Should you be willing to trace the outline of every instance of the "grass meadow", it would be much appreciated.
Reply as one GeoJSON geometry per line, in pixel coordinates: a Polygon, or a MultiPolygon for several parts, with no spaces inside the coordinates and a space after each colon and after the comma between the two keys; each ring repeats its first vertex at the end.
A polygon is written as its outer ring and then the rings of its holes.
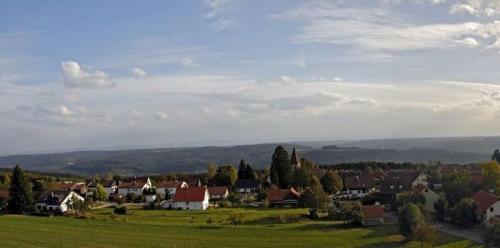
{"type": "MultiPolygon", "coordinates": [[[[388,225],[372,228],[356,228],[346,227],[340,222],[322,220],[312,221],[305,218],[306,209],[251,209],[235,208],[211,209],[207,211],[143,210],[139,208],[131,208],[131,214],[124,216],[114,216],[111,207],[89,211],[87,219],[79,219],[72,217],[41,217],[8,215],[0,216],[0,247],[115,247],[119,248],[136,247],[281,247],[405,247],[421,247],[415,242],[404,242],[402,237],[397,233],[397,225],[388,225]],[[228,215],[235,212],[241,214],[244,222],[236,227],[227,222],[228,215]]],[[[479,245],[464,239],[441,233],[435,247],[480,247],[479,245]]]]}

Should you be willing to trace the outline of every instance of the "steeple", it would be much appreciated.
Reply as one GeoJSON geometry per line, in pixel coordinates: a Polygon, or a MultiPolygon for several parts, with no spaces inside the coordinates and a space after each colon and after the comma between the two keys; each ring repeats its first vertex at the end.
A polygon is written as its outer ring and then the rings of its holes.
{"type": "Polygon", "coordinates": [[[295,170],[296,169],[297,169],[301,167],[301,165],[300,160],[296,151],[296,149],[294,145],[291,157],[291,164],[295,170]]]}

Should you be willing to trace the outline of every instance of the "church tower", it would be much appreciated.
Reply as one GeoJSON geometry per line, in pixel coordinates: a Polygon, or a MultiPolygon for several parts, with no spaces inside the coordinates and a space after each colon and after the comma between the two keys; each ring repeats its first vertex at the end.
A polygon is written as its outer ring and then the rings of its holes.
{"type": "Polygon", "coordinates": [[[291,159],[290,161],[293,168],[296,169],[301,168],[301,163],[298,155],[296,151],[295,147],[294,147],[292,152],[291,159]]]}

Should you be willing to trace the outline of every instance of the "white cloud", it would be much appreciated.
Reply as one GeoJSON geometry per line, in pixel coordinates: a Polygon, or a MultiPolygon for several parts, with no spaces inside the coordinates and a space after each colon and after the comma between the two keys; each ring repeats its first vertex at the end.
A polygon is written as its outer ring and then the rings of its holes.
{"type": "Polygon", "coordinates": [[[131,72],[133,76],[138,77],[146,77],[148,75],[147,72],[143,69],[136,67],[135,67],[130,70],[130,72],[131,72]]]}
{"type": "Polygon", "coordinates": [[[500,8],[500,0],[459,0],[457,4],[452,5],[451,10],[450,8],[450,13],[466,13],[472,15],[484,15],[490,17],[497,15],[500,8]]]}
{"type": "Polygon", "coordinates": [[[187,57],[183,59],[182,59],[181,63],[184,67],[193,68],[198,66],[198,64],[192,59],[188,57],[187,57]]]}
{"type": "Polygon", "coordinates": [[[108,74],[104,72],[97,70],[94,72],[89,72],[83,69],[77,62],[73,61],[66,61],[62,63],[62,69],[61,80],[64,85],[70,88],[107,88],[115,86],[115,85],[111,80],[108,74]]]}
{"type": "Polygon", "coordinates": [[[232,19],[226,17],[225,12],[227,12],[228,6],[234,1],[230,0],[208,0],[204,3],[210,8],[210,12],[204,15],[204,17],[211,20],[210,26],[216,31],[223,31],[235,25],[236,21],[232,19]]]}
{"type": "Polygon", "coordinates": [[[169,118],[167,117],[169,117],[167,113],[161,112],[156,112],[155,115],[156,118],[160,120],[165,120],[169,118]]]}
{"type": "Polygon", "coordinates": [[[290,76],[286,75],[281,75],[283,76],[280,76],[281,81],[284,83],[289,84],[293,84],[297,83],[297,80],[294,78],[290,76]]]}

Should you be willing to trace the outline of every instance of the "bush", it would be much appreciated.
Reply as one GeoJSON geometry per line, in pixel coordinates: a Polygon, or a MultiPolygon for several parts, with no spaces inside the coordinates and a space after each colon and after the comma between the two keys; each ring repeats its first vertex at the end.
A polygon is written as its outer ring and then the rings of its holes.
{"type": "Polygon", "coordinates": [[[138,196],[136,195],[138,194],[132,193],[128,193],[126,196],[127,201],[130,202],[135,202],[138,196]]]}
{"type": "Polygon", "coordinates": [[[485,236],[484,242],[487,247],[500,247],[500,224],[497,224],[489,229],[485,236]]]}
{"type": "Polygon", "coordinates": [[[121,205],[116,207],[115,207],[113,211],[114,214],[121,215],[128,215],[129,213],[128,208],[125,206],[121,205]]]}
{"type": "Polygon", "coordinates": [[[212,225],[213,221],[213,220],[210,216],[207,220],[206,218],[206,224],[208,225],[212,225]]]}
{"type": "Polygon", "coordinates": [[[241,224],[242,222],[243,217],[241,213],[233,213],[228,217],[228,221],[231,225],[232,223],[236,229],[236,224],[241,224]]]}

